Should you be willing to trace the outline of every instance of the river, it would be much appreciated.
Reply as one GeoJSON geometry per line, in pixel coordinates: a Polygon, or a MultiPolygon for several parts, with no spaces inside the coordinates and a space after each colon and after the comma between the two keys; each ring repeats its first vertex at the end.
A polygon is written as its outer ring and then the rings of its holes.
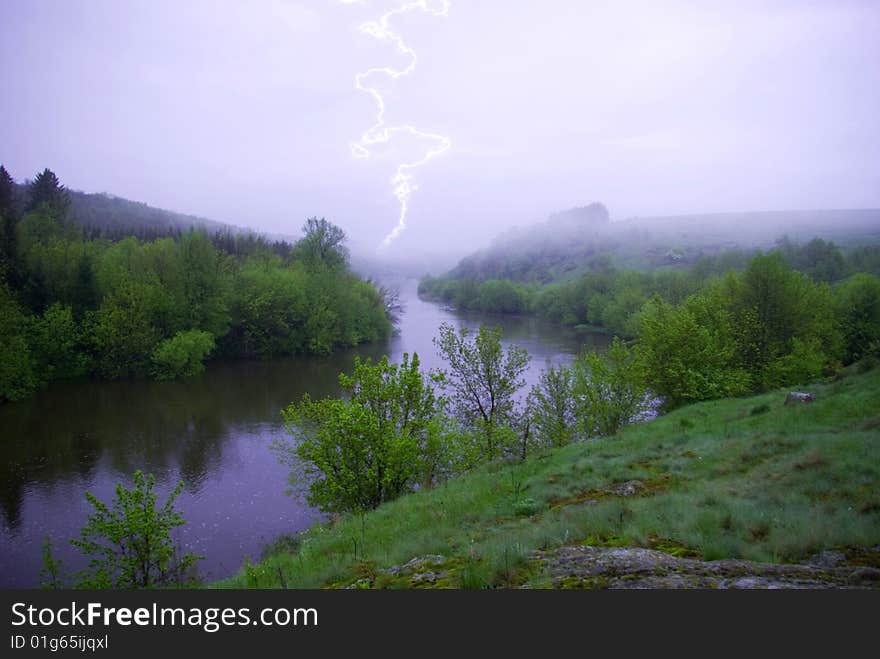
{"type": "Polygon", "coordinates": [[[91,510],[83,494],[88,490],[104,502],[112,501],[116,482],[129,484],[136,468],[156,475],[160,503],[180,479],[185,486],[176,504],[187,523],[173,532],[186,549],[207,557],[199,563],[200,576],[208,581],[236,573],[245,559],[258,560],[265,545],[283,534],[293,534],[322,518],[300,498],[286,494],[288,468],[279,464],[270,444],[285,434],[279,410],[308,392],[313,397],[339,395],[338,372],[350,370],[356,356],[378,358],[387,353],[396,362],[405,353],[418,353],[424,369],[443,366],[431,342],[442,322],[477,328],[481,322],[503,326],[505,344],[513,343],[528,350],[533,357],[526,380],[533,383],[546,363],[565,364],[585,345],[603,347],[608,337],[581,333],[533,318],[458,313],[418,298],[414,281],[405,282],[400,290],[404,308],[398,334],[384,342],[342,351],[328,357],[300,357],[261,362],[243,361],[211,364],[201,376],[179,383],[141,380],[107,382],[79,381],[57,383],[25,401],[0,405],[0,588],[35,587],[40,583],[41,546],[48,535],[68,571],[84,567],[84,558],[67,542],[78,534],[91,510]]]}

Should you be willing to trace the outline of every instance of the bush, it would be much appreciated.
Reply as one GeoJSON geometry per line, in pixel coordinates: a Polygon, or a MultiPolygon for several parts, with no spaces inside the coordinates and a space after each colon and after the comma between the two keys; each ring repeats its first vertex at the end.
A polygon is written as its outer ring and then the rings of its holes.
{"type": "Polygon", "coordinates": [[[153,352],[152,357],[154,378],[161,380],[168,380],[183,377],[190,377],[200,373],[204,370],[204,360],[211,352],[215,346],[213,337],[209,332],[197,330],[190,330],[177,333],[174,337],[161,342],[153,352]]]}
{"type": "MultiPolygon", "coordinates": [[[[190,573],[200,556],[182,552],[170,536],[171,530],[185,523],[181,515],[174,510],[174,503],[183,488],[183,481],[179,482],[164,504],[157,508],[157,497],[153,490],[156,478],[137,470],[134,475],[134,485],[130,490],[117,483],[115,499],[110,507],[87,491],[86,498],[94,509],[79,537],[70,543],[82,550],[90,559],[88,569],[77,575],[76,587],[92,589],[140,589],[172,584],[180,584],[191,579],[190,573]]],[[[49,585],[59,585],[59,562],[52,557],[51,546],[48,542],[43,548],[44,574],[49,576],[49,585]]]]}
{"type": "Polygon", "coordinates": [[[600,355],[594,352],[584,354],[575,361],[572,390],[574,401],[574,408],[578,426],[584,436],[613,435],[624,425],[631,422],[650,407],[645,380],[645,363],[638,349],[630,350],[616,336],[607,355],[600,355]]]}
{"type": "Polygon", "coordinates": [[[314,401],[306,394],[300,402],[285,409],[283,415],[293,442],[275,444],[284,462],[303,471],[291,473],[291,484],[309,483],[308,502],[328,512],[342,513],[369,510],[412,490],[418,485],[431,485],[454,469],[457,457],[454,451],[454,435],[445,429],[448,424],[429,384],[419,370],[418,355],[405,355],[401,365],[389,364],[386,356],[377,364],[357,359],[352,376],[340,375],[340,382],[348,397],[314,401]]]}
{"type": "Polygon", "coordinates": [[[572,375],[571,370],[563,366],[556,368],[550,366],[542,373],[538,384],[532,387],[528,400],[528,411],[533,431],[536,437],[536,443],[548,446],[563,446],[573,441],[576,436],[575,421],[572,396],[572,375]]]}

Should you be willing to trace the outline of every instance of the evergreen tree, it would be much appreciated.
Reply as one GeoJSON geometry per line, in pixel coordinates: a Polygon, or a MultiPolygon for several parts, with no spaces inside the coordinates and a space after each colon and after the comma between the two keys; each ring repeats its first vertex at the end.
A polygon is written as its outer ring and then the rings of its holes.
{"type": "Polygon", "coordinates": [[[36,176],[30,186],[30,199],[27,210],[31,211],[38,208],[43,204],[48,204],[59,218],[63,218],[70,204],[69,196],[65,187],[60,182],[54,172],[47,168],[36,176]]]}
{"type": "Polygon", "coordinates": [[[14,181],[3,165],[0,165],[0,214],[4,217],[8,217],[12,215],[14,210],[15,192],[14,181]]]}
{"type": "Polygon", "coordinates": [[[13,180],[5,168],[0,164],[0,279],[5,279],[13,288],[17,288],[20,284],[19,270],[16,258],[16,228],[15,189],[13,180]]]}

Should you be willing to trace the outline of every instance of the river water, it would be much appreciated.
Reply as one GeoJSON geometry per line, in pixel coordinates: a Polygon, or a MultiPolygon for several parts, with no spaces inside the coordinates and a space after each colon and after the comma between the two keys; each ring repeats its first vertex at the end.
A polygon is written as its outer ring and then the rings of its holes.
{"type": "Polygon", "coordinates": [[[160,503],[180,479],[185,486],[176,504],[187,523],[173,532],[186,549],[207,557],[199,563],[200,576],[209,581],[236,573],[245,559],[258,560],[265,545],[283,534],[293,534],[322,518],[300,498],[285,493],[289,468],[279,464],[270,444],[285,434],[279,410],[308,392],[313,398],[339,395],[338,372],[351,370],[355,356],[378,358],[387,353],[396,362],[404,352],[418,353],[424,369],[443,366],[431,341],[441,323],[477,327],[481,322],[504,327],[504,343],[520,345],[533,356],[527,379],[532,384],[546,363],[567,364],[583,346],[601,347],[607,344],[606,336],[585,334],[532,318],[458,313],[418,298],[414,280],[400,287],[404,310],[397,335],[384,342],[335,353],[329,357],[284,358],[265,362],[212,363],[201,376],[186,381],[161,383],[145,380],[106,382],[79,381],[56,384],[25,401],[0,405],[0,587],[34,587],[40,583],[41,545],[48,535],[68,571],[85,566],[81,553],[67,542],[81,530],[91,509],[83,494],[88,490],[105,502],[111,501],[118,481],[130,486],[132,473],[137,469],[156,475],[160,503]]]}

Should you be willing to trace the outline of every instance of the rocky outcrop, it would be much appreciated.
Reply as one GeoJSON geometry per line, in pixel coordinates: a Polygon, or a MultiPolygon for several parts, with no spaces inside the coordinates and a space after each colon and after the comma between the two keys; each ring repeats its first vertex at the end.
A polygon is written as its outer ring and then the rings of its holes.
{"type": "Polygon", "coordinates": [[[823,552],[814,557],[809,564],[773,564],[731,559],[708,561],[676,557],[661,551],[642,548],[610,548],[587,546],[568,546],[532,554],[533,568],[546,580],[549,576],[551,588],[675,589],[690,588],[776,589],[880,588],[880,569],[857,565],[843,565],[847,557],[841,552],[823,552]]]}

